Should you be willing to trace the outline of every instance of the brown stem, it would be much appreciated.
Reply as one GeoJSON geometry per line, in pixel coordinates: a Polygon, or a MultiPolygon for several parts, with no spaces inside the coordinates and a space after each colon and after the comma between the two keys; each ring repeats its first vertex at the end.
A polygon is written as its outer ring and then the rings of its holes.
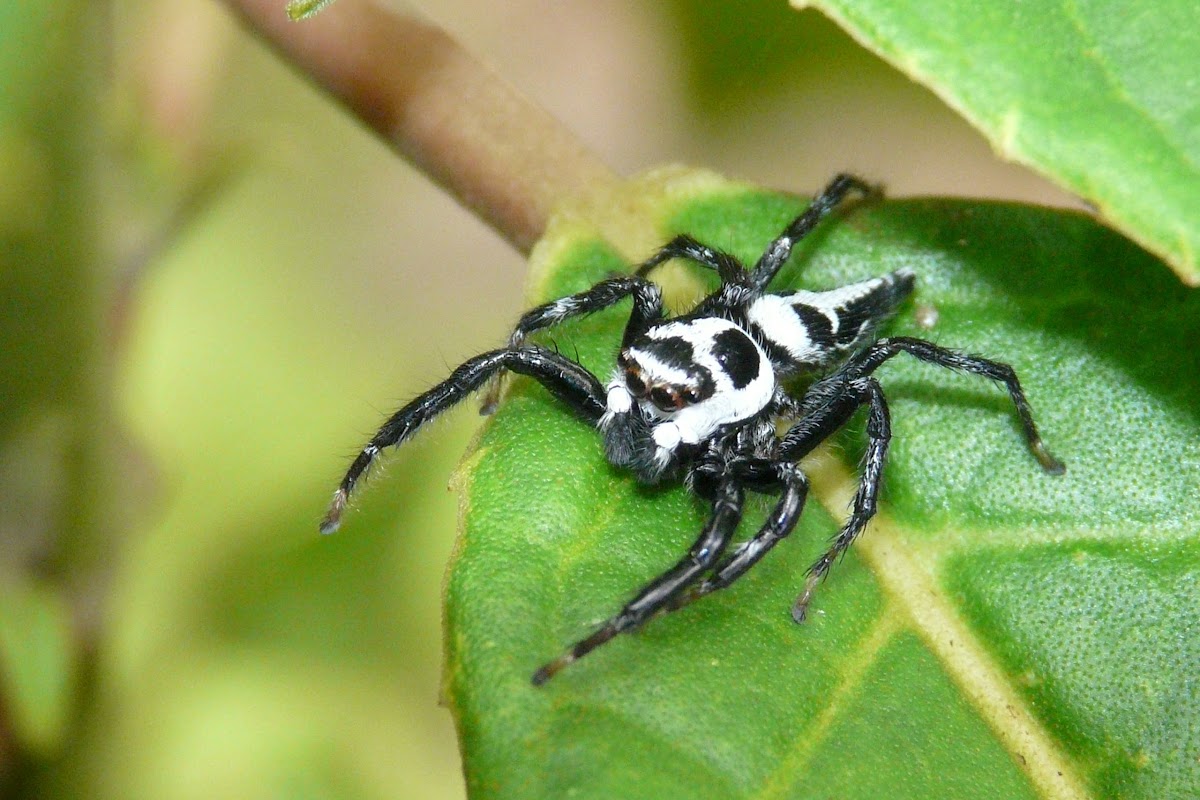
{"type": "Polygon", "coordinates": [[[284,0],[225,0],[252,30],[269,42],[300,70],[340,100],[353,113],[418,168],[489,223],[520,251],[527,253],[544,230],[550,214],[560,204],[610,193],[620,179],[565,127],[468,54],[442,30],[410,14],[397,14],[365,0],[340,0],[311,19],[297,23],[288,20],[284,0]]]}

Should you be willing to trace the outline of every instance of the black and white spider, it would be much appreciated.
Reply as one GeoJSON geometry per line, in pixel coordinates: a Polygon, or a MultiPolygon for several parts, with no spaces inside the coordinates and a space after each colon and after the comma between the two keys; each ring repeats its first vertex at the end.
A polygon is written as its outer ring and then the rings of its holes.
{"type": "Polygon", "coordinates": [[[767,287],[800,241],[852,191],[870,193],[870,187],[855,177],[839,174],[769,246],[751,270],[734,257],[683,234],[673,239],[631,274],[612,277],[583,292],[538,306],[521,317],[506,347],[476,356],[455,369],[450,377],[396,412],[362,450],[339,485],[320,530],[335,531],[354,487],[383,448],[403,443],[428,421],[508,370],[533,377],[601,432],[608,461],[647,484],[682,478],[691,491],[712,504],[709,520],[686,556],[643,588],[618,614],[533,674],[536,686],[617,635],[734,582],[795,528],[810,485],[797,463],[846,423],[861,406],[867,406],[867,446],[862,474],[849,517],[826,552],[810,568],[791,615],[802,622],[815,587],[876,512],[880,483],[891,434],[888,404],[873,371],[894,355],[906,352],[920,360],[989,378],[1007,387],[1031,451],[1047,473],[1061,474],[1065,467],[1045,448],[1014,370],[1008,365],[908,337],[873,339],[877,328],[913,290],[914,274],[905,270],[828,291],[767,292],[767,287]],[[633,308],[607,385],[574,360],[525,340],[535,331],[612,306],[629,297],[633,308]],[[683,316],[665,317],[660,288],[645,278],[656,266],[678,257],[717,272],[722,286],[683,316]],[[748,490],[780,495],[760,531],[727,553],[748,490]],[[788,379],[807,372],[820,375],[800,397],[789,392],[788,379]]]}

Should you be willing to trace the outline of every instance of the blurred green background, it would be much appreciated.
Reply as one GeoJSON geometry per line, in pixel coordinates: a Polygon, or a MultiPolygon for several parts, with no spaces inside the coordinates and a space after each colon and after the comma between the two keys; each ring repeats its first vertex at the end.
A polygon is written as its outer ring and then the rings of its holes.
{"type": "MultiPolygon", "coordinates": [[[[4,796],[126,798],[454,798],[464,794],[450,715],[438,705],[441,571],[453,542],[457,502],[446,483],[478,420],[463,408],[387,462],[338,536],[319,538],[315,524],[346,462],[384,415],[469,355],[500,343],[522,307],[523,259],[249,37],[216,0],[170,2],[21,0],[0,7],[0,781],[4,796]]],[[[845,168],[886,183],[893,194],[951,194],[1070,204],[1070,199],[1026,170],[996,161],[985,142],[932,96],[860,49],[822,17],[774,2],[568,3],[522,0],[500,4],[446,0],[421,9],[565,123],[622,174],[677,160],[804,194],[845,168]]]]}

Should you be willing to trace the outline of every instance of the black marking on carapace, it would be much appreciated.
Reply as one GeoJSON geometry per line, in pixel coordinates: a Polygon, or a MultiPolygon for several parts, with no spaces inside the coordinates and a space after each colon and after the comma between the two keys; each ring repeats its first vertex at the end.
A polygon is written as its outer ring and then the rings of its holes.
{"type": "Polygon", "coordinates": [[[667,365],[684,372],[691,372],[696,366],[693,345],[684,338],[676,336],[660,338],[646,339],[638,344],[637,349],[652,355],[667,365]]]}
{"type": "Polygon", "coordinates": [[[729,377],[735,388],[742,389],[759,376],[761,368],[759,352],[747,334],[737,329],[728,329],[716,335],[713,343],[712,352],[729,377]]]}

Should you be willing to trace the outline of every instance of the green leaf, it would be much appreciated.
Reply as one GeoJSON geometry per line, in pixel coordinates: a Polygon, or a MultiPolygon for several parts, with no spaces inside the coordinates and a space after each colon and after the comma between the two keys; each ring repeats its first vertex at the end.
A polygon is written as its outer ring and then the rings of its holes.
{"type": "Polygon", "coordinates": [[[62,599],[51,590],[9,577],[0,587],[0,687],[13,729],[22,745],[40,756],[50,756],[59,745],[66,731],[75,683],[75,651],[69,611],[62,599]]]}
{"type": "Polygon", "coordinates": [[[1002,155],[1040,171],[1095,206],[1111,224],[1165,259],[1189,284],[1200,284],[1200,112],[1200,18],[1193,0],[1171,0],[1127,8],[1093,0],[1065,3],[1040,0],[1016,3],[929,2],[914,0],[794,0],[794,5],[812,5],[833,18],[863,45],[932,90],[978,128],[1002,155]]]}
{"type": "MultiPolygon", "coordinates": [[[[770,0],[743,0],[737,3],[715,3],[702,0],[671,0],[659,5],[668,16],[669,28],[676,40],[674,50],[686,93],[686,99],[697,112],[695,122],[731,114],[736,96],[758,93],[768,96],[787,86],[795,86],[798,76],[817,65],[845,57],[845,51],[860,51],[833,22],[818,15],[797,15],[786,4],[770,0]]],[[[862,52],[862,60],[874,60],[862,52]]]]}
{"type": "MultiPolygon", "coordinates": [[[[916,301],[903,308],[890,329],[1010,361],[1023,379],[1050,447],[1069,465],[1065,477],[1044,474],[1025,447],[1007,396],[984,381],[897,358],[878,372],[890,399],[895,432],[881,515],[820,588],[803,627],[788,616],[806,569],[843,519],[864,437],[859,423],[804,465],[816,487],[796,532],[735,586],[610,642],[536,690],[530,673],[619,609],[641,585],[679,559],[700,530],[706,510],[680,487],[647,490],[605,462],[598,435],[529,379],[516,379],[461,470],[462,530],[447,582],[447,695],[458,724],[471,797],[950,798],[1183,797],[1200,785],[1200,698],[1194,674],[1200,659],[1200,527],[1193,499],[1200,476],[1199,376],[1194,344],[1200,332],[1200,303],[1143,251],[1082,215],[1007,204],[930,200],[865,205],[827,223],[803,244],[777,285],[825,288],[906,266],[919,274],[916,301]]],[[[660,241],[681,230],[751,261],[805,202],[695,175],[653,176],[632,187],[660,241]]],[[[580,290],[627,263],[612,246],[577,221],[558,224],[533,254],[536,300],[580,290]]],[[[545,339],[607,377],[628,309],[623,305],[556,329],[545,339]]],[[[699,288],[700,270],[676,264],[663,271],[680,295],[699,288]]],[[[770,502],[753,495],[740,534],[749,536],[770,502]]]]}

